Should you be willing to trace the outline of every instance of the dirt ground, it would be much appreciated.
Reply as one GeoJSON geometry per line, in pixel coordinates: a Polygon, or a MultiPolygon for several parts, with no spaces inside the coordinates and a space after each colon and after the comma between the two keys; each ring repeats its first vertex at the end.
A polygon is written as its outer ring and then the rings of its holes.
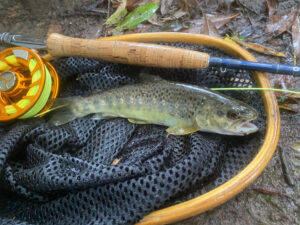
{"type": "MultiPolygon", "coordinates": [[[[281,135],[279,145],[287,163],[288,176],[283,174],[282,163],[278,149],[269,164],[260,177],[241,193],[226,203],[210,211],[175,224],[231,225],[252,224],[270,224],[274,225],[289,224],[300,224],[300,154],[293,151],[289,148],[289,144],[300,141],[300,113],[281,111],[281,135]],[[261,190],[275,189],[280,193],[267,194],[261,190]]],[[[0,32],[7,32],[30,35],[38,37],[45,37],[47,33],[56,32],[75,37],[90,38],[96,38],[106,35],[106,30],[103,24],[107,17],[107,1],[103,0],[73,0],[22,0],[1,0],[0,5],[0,32]]],[[[271,40],[265,33],[265,26],[268,21],[265,1],[259,0],[247,1],[243,0],[237,1],[232,5],[233,0],[216,1],[199,1],[203,12],[210,13],[225,14],[230,11],[239,10],[240,15],[219,29],[221,37],[227,34],[238,33],[244,37],[250,42],[256,42],[283,52],[290,57],[286,59],[275,57],[267,56],[252,52],[260,61],[291,64],[293,51],[291,33],[287,31],[271,40]],[[226,5],[219,9],[220,1],[226,5]]],[[[289,13],[299,2],[295,0],[280,0],[277,13],[289,13]]],[[[151,26],[147,31],[157,31],[162,30],[167,31],[184,31],[187,26],[180,26],[180,22],[176,21],[168,27],[151,26]]],[[[296,79],[289,87],[295,90],[300,90],[300,79],[296,79]]],[[[277,76],[270,75],[272,82],[276,82],[277,76]]],[[[201,15],[194,12],[194,18],[201,18],[201,15]]],[[[110,8],[110,14],[116,9],[110,8]]],[[[134,30],[140,32],[145,30],[134,30]]],[[[0,50],[5,48],[0,46],[0,50]]]]}

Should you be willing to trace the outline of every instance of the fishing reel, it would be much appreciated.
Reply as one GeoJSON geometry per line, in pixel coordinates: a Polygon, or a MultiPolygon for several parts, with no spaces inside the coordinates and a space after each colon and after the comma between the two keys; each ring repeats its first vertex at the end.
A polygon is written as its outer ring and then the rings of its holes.
{"type": "Polygon", "coordinates": [[[10,48],[0,52],[0,122],[6,122],[18,119],[23,119],[41,116],[48,110],[49,110],[53,103],[55,98],[57,97],[59,84],[58,76],[53,66],[48,62],[42,59],[37,53],[30,49],[21,47],[16,47],[14,48],[10,48]]]}

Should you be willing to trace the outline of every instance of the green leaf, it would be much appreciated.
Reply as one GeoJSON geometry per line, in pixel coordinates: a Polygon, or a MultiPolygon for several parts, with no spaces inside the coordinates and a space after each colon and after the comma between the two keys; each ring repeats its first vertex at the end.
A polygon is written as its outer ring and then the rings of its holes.
{"type": "Polygon", "coordinates": [[[278,99],[278,103],[282,103],[289,97],[285,96],[282,96],[278,99]]]}
{"type": "Polygon", "coordinates": [[[118,33],[121,32],[126,29],[130,29],[135,27],[144,21],[147,20],[152,17],[152,16],[159,7],[159,4],[157,3],[151,3],[153,2],[137,7],[134,11],[127,15],[123,22],[120,23],[113,31],[114,33],[118,33]]]}
{"type": "Polygon", "coordinates": [[[127,12],[126,6],[127,0],[123,0],[122,2],[114,13],[109,17],[105,23],[105,24],[110,26],[115,25],[121,23],[122,19],[126,16],[127,12]]]}

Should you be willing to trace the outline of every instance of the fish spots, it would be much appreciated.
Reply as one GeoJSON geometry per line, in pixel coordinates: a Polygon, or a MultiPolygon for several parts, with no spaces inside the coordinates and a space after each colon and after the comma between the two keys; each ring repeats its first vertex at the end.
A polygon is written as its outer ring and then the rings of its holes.
{"type": "Polygon", "coordinates": [[[78,112],[82,111],[82,107],[81,104],[76,103],[72,111],[75,113],[78,112]]]}
{"type": "Polygon", "coordinates": [[[219,117],[223,117],[224,116],[224,112],[220,110],[217,110],[217,114],[219,117]]]}
{"type": "Polygon", "coordinates": [[[83,102],[82,107],[83,111],[88,111],[89,109],[89,104],[88,106],[87,102],[83,102]]]}

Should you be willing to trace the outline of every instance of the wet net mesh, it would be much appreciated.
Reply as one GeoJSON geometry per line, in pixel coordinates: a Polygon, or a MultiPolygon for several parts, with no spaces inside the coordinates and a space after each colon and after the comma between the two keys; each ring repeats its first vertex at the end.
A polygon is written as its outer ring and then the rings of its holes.
{"type": "MultiPolygon", "coordinates": [[[[254,157],[263,142],[265,131],[265,116],[262,100],[257,92],[242,92],[226,92],[226,94],[246,102],[258,111],[259,117],[254,123],[260,128],[259,132],[243,137],[235,137],[199,132],[184,136],[167,135],[163,126],[153,125],[137,125],[129,123],[126,119],[119,118],[96,121],[87,116],[58,127],[47,124],[47,117],[18,121],[12,125],[0,125],[0,224],[133,224],[152,211],[199,196],[227,181],[244,168],[254,157]]],[[[138,82],[138,73],[145,72],[158,75],[165,79],[211,87],[243,87],[256,86],[248,71],[228,70],[221,72],[219,68],[214,68],[193,70],[148,68],[109,63],[95,60],[79,58],[66,58],[58,60],[53,63],[61,79],[60,96],[90,95],[96,88],[101,90],[138,82]]],[[[171,45],[204,51],[218,57],[230,57],[217,50],[178,43],[171,45]]]]}

